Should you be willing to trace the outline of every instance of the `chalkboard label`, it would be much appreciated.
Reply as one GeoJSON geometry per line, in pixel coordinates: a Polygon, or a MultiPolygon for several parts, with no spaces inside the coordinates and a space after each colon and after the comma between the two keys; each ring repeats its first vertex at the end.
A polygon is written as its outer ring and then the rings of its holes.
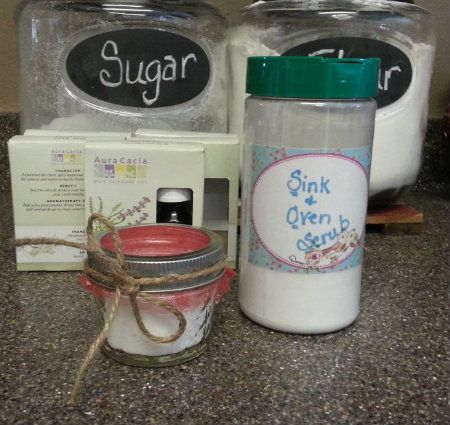
{"type": "Polygon", "coordinates": [[[161,30],[147,29],[125,29],[96,34],[76,44],[69,52],[65,62],[68,78],[79,90],[98,100],[123,107],[154,108],[173,106],[189,101],[199,95],[207,86],[210,76],[210,65],[207,54],[199,45],[192,40],[178,34],[161,30]]]}
{"type": "Polygon", "coordinates": [[[387,106],[399,100],[407,91],[412,81],[412,66],[410,61],[406,54],[396,47],[390,44],[376,40],[352,37],[338,37],[315,40],[297,46],[286,51],[283,56],[317,56],[347,58],[363,58],[376,57],[381,59],[381,64],[378,88],[379,90],[377,101],[379,108],[387,106]]]}

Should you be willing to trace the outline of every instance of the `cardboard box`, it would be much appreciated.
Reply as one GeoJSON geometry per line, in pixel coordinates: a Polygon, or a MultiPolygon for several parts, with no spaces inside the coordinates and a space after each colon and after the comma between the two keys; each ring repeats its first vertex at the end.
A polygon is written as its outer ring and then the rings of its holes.
{"type": "MultiPolygon", "coordinates": [[[[55,130],[27,130],[28,134],[33,133],[41,136],[15,136],[8,145],[10,155],[14,216],[16,237],[52,237],[84,242],[86,219],[92,212],[101,212],[118,226],[156,222],[156,203],[158,190],[164,188],[187,188],[193,191],[193,225],[205,227],[222,235],[230,265],[235,266],[236,262],[238,217],[239,163],[239,143],[237,136],[225,134],[143,130],[148,136],[131,137],[128,133],[88,132],[75,132],[55,130]]],[[[78,270],[83,268],[85,253],[70,248],[55,246],[36,246],[17,249],[17,270],[78,270]]]]}
{"type": "Polygon", "coordinates": [[[122,139],[128,137],[132,136],[132,132],[110,132],[102,131],[98,132],[90,131],[81,131],[61,130],[31,129],[27,129],[24,133],[25,136],[38,136],[42,137],[49,136],[59,136],[78,137],[82,137],[86,138],[93,137],[95,138],[100,137],[111,137],[115,139],[120,138],[122,139]]]}
{"type": "Polygon", "coordinates": [[[181,143],[188,144],[195,142],[201,144],[205,151],[205,188],[203,205],[204,209],[202,226],[222,235],[230,264],[235,267],[237,258],[238,203],[239,197],[239,169],[240,147],[238,136],[229,134],[166,131],[160,130],[147,130],[141,129],[136,132],[136,136],[129,139],[124,143],[170,143],[177,144],[181,143]]]}
{"type": "MultiPolygon", "coordinates": [[[[58,135],[60,136],[15,136],[8,143],[10,164],[15,231],[15,238],[42,237],[59,238],[79,242],[85,242],[84,146],[88,138],[83,136],[58,135]]],[[[47,271],[82,270],[85,253],[72,248],[57,246],[28,246],[16,249],[17,261],[17,270],[24,271],[43,270],[47,271]]],[[[101,139],[103,143],[119,139],[109,136],[101,139]]]]}
{"type": "MultiPolygon", "coordinates": [[[[205,160],[204,147],[199,144],[154,143],[148,144],[121,142],[110,143],[106,146],[97,142],[87,142],[85,152],[85,173],[86,217],[97,212],[102,214],[117,226],[135,225],[156,222],[157,195],[159,189],[170,188],[192,189],[192,225],[201,226],[203,221],[203,205],[205,160]]],[[[95,231],[103,231],[102,225],[97,225],[95,231]]]]}

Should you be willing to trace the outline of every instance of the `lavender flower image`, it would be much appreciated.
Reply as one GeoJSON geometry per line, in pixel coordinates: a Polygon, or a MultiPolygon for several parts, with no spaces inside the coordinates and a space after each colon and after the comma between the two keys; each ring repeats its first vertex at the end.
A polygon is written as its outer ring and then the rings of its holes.
{"type": "Polygon", "coordinates": [[[133,223],[137,225],[146,223],[147,220],[149,216],[147,213],[143,213],[135,222],[136,223],[133,223]]]}
{"type": "MultiPolygon", "coordinates": [[[[102,196],[97,196],[96,201],[91,197],[89,197],[89,210],[91,214],[95,213],[99,213],[107,217],[107,218],[114,226],[127,225],[132,225],[148,223],[149,213],[143,210],[152,202],[148,197],[144,197],[137,201],[136,204],[126,208],[120,203],[115,204],[109,213],[104,213],[104,202],[102,196]]],[[[104,225],[96,222],[94,230],[97,233],[107,230],[104,225]]]]}

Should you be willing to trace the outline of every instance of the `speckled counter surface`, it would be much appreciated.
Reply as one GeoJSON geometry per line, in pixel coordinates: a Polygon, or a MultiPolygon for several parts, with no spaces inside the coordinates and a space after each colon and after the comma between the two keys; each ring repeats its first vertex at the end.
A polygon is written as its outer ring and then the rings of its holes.
{"type": "MultiPolygon", "coordinates": [[[[360,319],[353,326],[335,334],[320,336],[299,336],[270,331],[251,322],[239,312],[235,291],[216,310],[213,330],[207,352],[191,363],[164,369],[140,369],[121,365],[101,355],[97,356],[85,380],[78,406],[68,408],[66,404],[77,370],[90,343],[95,339],[97,329],[94,303],[77,283],[78,273],[19,273],[15,271],[14,254],[7,249],[7,241],[12,235],[12,217],[5,143],[0,144],[0,339],[0,424],[35,425],[58,424],[97,424],[112,425],[157,424],[162,425],[193,424],[336,425],[340,424],[413,425],[449,424],[450,420],[448,402],[448,287],[450,271],[450,185],[448,161],[450,146],[442,142],[440,124],[430,126],[423,170],[418,184],[419,192],[409,195],[408,200],[425,213],[425,230],[422,236],[386,236],[370,233],[367,238],[360,319]]],[[[1,142],[17,132],[17,115],[9,114],[0,118],[1,142]]]]}
{"type": "Polygon", "coordinates": [[[95,312],[93,302],[77,283],[77,273],[17,273],[13,254],[5,249],[7,238],[13,234],[9,193],[1,194],[1,231],[0,318],[1,327],[0,364],[1,369],[0,424],[204,424],[374,424],[411,425],[448,424],[448,377],[447,324],[449,265],[450,200],[437,195],[424,192],[409,196],[410,201],[426,213],[425,233],[420,236],[398,236],[368,235],[364,271],[361,316],[354,325],[338,333],[321,336],[302,336],[273,332],[254,324],[239,312],[235,291],[217,309],[208,350],[199,358],[183,365],[162,369],[142,369],[123,366],[101,355],[97,356],[86,378],[78,406],[69,408],[65,404],[78,367],[89,344],[96,336],[95,312]]]}

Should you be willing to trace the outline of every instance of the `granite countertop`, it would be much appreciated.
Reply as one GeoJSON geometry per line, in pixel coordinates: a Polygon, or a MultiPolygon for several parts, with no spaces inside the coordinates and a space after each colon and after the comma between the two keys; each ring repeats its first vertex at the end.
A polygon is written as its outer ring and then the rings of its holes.
{"type": "MultiPolygon", "coordinates": [[[[66,424],[169,424],[245,424],[322,425],[326,424],[427,425],[449,423],[448,392],[448,288],[450,264],[449,236],[450,232],[450,183],[448,161],[450,146],[441,140],[441,126],[430,125],[423,169],[416,191],[409,194],[407,200],[425,213],[424,234],[417,236],[386,236],[376,233],[367,234],[363,281],[361,315],[354,325],[337,333],[319,336],[304,336],[280,333],[258,326],[239,312],[236,290],[217,307],[208,349],[202,356],[186,364],[163,369],[144,369],[125,366],[98,354],[87,374],[78,403],[75,407],[68,407],[66,403],[79,366],[90,343],[95,339],[97,328],[94,302],[78,283],[78,273],[15,272],[15,256],[6,246],[13,234],[12,215],[5,144],[0,144],[0,223],[1,229],[0,320],[1,326],[0,371],[1,380],[0,424],[31,425],[66,424]]],[[[0,117],[3,141],[18,131],[16,114],[0,117]]]]}
{"type": "Polygon", "coordinates": [[[360,320],[349,328],[333,334],[320,336],[302,336],[275,332],[256,325],[239,312],[235,290],[217,309],[208,349],[202,356],[186,364],[163,369],[143,369],[124,366],[99,354],[88,372],[77,407],[67,407],[66,401],[80,363],[97,330],[94,303],[77,283],[77,272],[31,273],[15,272],[14,254],[6,249],[7,240],[12,234],[10,193],[4,192],[0,195],[2,236],[1,244],[0,311],[2,327],[0,423],[9,424],[205,424],[403,424],[413,425],[448,424],[447,294],[450,262],[448,241],[450,200],[428,192],[413,193],[408,200],[424,211],[426,219],[424,233],[419,236],[385,236],[375,233],[367,235],[360,320]]]}

